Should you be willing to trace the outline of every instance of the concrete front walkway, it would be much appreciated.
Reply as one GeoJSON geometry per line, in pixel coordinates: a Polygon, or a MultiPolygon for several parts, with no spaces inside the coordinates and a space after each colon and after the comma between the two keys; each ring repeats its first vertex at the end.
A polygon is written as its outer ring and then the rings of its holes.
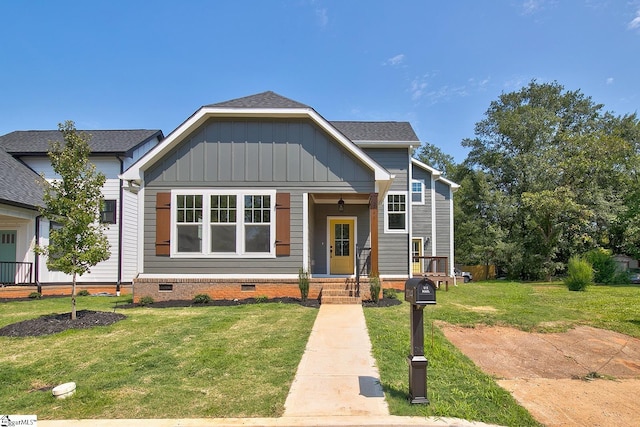
{"type": "Polygon", "coordinates": [[[323,304],[320,308],[302,358],[285,404],[284,417],[347,416],[388,416],[389,412],[380,383],[380,377],[371,352],[372,348],[365,321],[362,305],[331,305],[323,304]]]}

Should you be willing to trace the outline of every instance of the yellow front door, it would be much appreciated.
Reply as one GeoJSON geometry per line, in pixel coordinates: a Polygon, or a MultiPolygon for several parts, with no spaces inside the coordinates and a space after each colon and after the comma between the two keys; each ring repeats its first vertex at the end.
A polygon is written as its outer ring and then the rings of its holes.
{"type": "Polygon", "coordinates": [[[422,258],[423,254],[422,249],[422,239],[412,239],[412,273],[422,273],[424,270],[422,266],[423,262],[422,258]]]}
{"type": "Polygon", "coordinates": [[[354,239],[355,219],[329,219],[330,249],[330,274],[354,274],[354,239]]]}

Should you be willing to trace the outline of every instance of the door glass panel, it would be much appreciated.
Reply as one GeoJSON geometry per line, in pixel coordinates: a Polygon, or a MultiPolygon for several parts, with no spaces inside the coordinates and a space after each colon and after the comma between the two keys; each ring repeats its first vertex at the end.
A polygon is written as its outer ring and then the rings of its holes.
{"type": "Polygon", "coordinates": [[[336,249],[336,256],[350,256],[350,243],[349,239],[350,225],[348,224],[335,224],[334,229],[335,235],[335,239],[334,246],[336,249]]]}

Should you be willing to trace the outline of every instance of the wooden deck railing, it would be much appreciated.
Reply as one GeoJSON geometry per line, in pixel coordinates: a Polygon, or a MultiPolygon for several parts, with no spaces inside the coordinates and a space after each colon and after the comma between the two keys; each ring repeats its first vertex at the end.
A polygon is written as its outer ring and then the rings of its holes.
{"type": "Polygon", "coordinates": [[[448,257],[428,256],[413,256],[412,273],[415,274],[440,275],[448,276],[450,272],[448,262],[448,257]]]}

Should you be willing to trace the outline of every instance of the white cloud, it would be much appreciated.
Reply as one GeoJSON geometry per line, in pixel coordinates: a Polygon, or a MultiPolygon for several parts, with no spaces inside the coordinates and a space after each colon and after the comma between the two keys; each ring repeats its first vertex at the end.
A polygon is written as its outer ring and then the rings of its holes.
{"type": "Polygon", "coordinates": [[[636,16],[628,25],[628,29],[636,29],[640,28],[640,10],[636,11],[636,16]]]}
{"type": "Polygon", "coordinates": [[[405,54],[399,54],[395,56],[386,60],[383,64],[386,65],[397,66],[402,64],[405,58],[405,54]]]}
{"type": "Polygon", "coordinates": [[[447,101],[453,98],[461,98],[469,96],[477,92],[485,91],[490,82],[490,78],[479,79],[473,78],[469,78],[465,84],[454,86],[456,85],[445,84],[435,88],[432,81],[437,76],[437,72],[433,74],[426,74],[415,78],[411,81],[409,90],[413,101],[418,101],[425,99],[429,104],[433,105],[443,101],[447,101]]]}
{"type": "Polygon", "coordinates": [[[540,7],[540,5],[539,1],[535,0],[526,0],[522,5],[523,13],[526,14],[532,14],[536,12],[540,7]]]}
{"type": "Polygon", "coordinates": [[[428,86],[426,79],[427,76],[423,76],[422,78],[416,78],[411,82],[410,89],[412,100],[416,101],[422,98],[428,86]]]}
{"type": "Polygon", "coordinates": [[[609,85],[613,84],[614,82],[614,78],[612,77],[610,77],[606,79],[606,84],[609,85]]]}
{"type": "Polygon", "coordinates": [[[321,28],[325,28],[327,25],[329,20],[328,15],[327,9],[325,8],[321,8],[323,9],[316,9],[315,12],[317,20],[321,28]]]}

